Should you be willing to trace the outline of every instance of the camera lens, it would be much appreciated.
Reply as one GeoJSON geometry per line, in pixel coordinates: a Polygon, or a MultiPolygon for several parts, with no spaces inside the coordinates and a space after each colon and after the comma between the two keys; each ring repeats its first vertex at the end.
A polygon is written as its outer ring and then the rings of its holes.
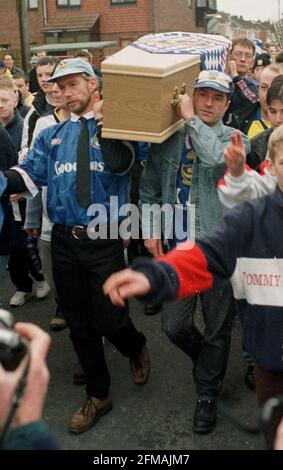
{"type": "Polygon", "coordinates": [[[14,324],[14,319],[11,313],[7,311],[0,309],[0,362],[4,368],[9,371],[12,371],[16,369],[23,358],[25,354],[27,349],[27,345],[26,340],[21,337],[13,328],[14,324]]]}

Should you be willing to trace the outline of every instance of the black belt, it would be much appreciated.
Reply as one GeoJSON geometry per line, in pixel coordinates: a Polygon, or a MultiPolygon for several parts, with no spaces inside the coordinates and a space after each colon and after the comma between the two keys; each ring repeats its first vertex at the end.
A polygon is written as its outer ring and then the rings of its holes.
{"type": "Polygon", "coordinates": [[[87,226],[81,226],[79,225],[72,227],[60,224],[54,224],[54,229],[67,234],[71,235],[74,239],[81,240],[86,239],[90,239],[87,232],[87,226]]]}
{"type": "Polygon", "coordinates": [[[90,235],[93,231],[97,232],[103,228],[107,227],[107,231],[108,229],[109,231],[110,225],[106,224],[104,225],[98,224],[94,226],[91,225],[88,229],[88,226],[83,226],[79,225],[72,227],[67,226],[62,224],[54,224],[54,229],[64,233],[66,233],[74,238],[74,239],[79,240],[91,240],[91,237],[88,236],[88,231],[89,229],[90,235]]]}

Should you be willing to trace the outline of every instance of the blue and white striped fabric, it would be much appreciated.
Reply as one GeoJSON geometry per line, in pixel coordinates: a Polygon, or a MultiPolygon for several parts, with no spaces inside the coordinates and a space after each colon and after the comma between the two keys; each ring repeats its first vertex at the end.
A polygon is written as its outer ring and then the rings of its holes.
{"type": "Polygon", "coordinates": [[[2,195],[6,188],[7,184],[7,180],[3,173],[1,171],[0,173],[0,233],[1,233],[4,217],[4,213],[1,200],[2,195]]]}
{"type": "Polygon", "coordinates": [[[151,34],[147,35],[140,38],[130,45],[132,46],[153,54],[182,54],[199,55],[201,60],[201,70],[214,70],[225,71],[226,62],[231,44],[231,41],[222,36],[205,34],[177,32],[167,32],[169,33],[151,34]]]}

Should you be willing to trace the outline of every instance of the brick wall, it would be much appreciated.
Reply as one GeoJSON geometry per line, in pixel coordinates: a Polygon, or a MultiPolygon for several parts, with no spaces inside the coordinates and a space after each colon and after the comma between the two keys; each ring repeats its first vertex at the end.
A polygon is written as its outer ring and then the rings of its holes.
{"type": "Polygon", "coordinates": [[[154,24],[155,22],[154,32],[176,31],[193,32],[204,32],[204,28],[197,28],[195,25],[196,12],[195,1],[192,2],[192,8],[189,8],[188,4],[188,0],[154,0],[154,24]]]}
{"type": "MultiPolygon", "coordinates": [[[[11,50],[15,56],[16,62],[17,65],[21,65],[20,50],[20,37],[18,17],[16,6],[16,0],[7,2],[7,0],[0,0],[0,22],[1,26],[0,31],[0,45],[7,44],[9,45],[9,50],[11,50]]],[[[41,32],[43,26],[42,21],[41,1],[39,1],[39,10],[32,10],[28,12],[30,43],[42,44],[44,40],[44,37],[41,32]]],[[[5,51],[0,51],[0,56],[3,57],[5,51]]]]}
{"type": "MultiPolygon", "coordinates": [[[[78,13],[92,15],[99,13],[100,40],[117,40],[118,44],[117,48],[106,49],[105,54],[111,53],[127,43],[141,36],[150,32],[174,31],[202,31],[202,28],[195,28],[195,2],[193,1],[193,9],[188,8],[188,0],[137,0],[136,4],[117,5],[111,5],[111,0],[82,0],[81,8],[57,8],[56,0],[47,0],[47,15],[48,19],[57,18],[64,18],[78,13]]],[[[9,44],[12,51],[16,53],[16,58],[20,57],[20,41],[18,19],[16,8],[16,0],[9,1],[5,0],[0,0],[0,21],[2,26],[0,30],[0,44],[9,44]]],[[[39,45],[45,42],[44,35],[41,33],[43,26],[42,0],[39,0],[39,9],[28,11],[30,43],[39,45]]],[[[4,51],[0,51],[2,57],[4,51]]]]}

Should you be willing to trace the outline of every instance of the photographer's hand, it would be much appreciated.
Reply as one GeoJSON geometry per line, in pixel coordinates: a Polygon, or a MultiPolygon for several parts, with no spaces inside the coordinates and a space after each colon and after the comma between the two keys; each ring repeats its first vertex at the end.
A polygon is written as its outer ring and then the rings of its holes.
{"type": "Polygon", "coordinates": [[[274,450],[283,450],[283,418],[277,429],[275,441],[274,450]]]}
{"type": "MultiPolygon", "coordinates": [[[[15,325],[15,330],[29,341],[30,353],[30,366],[25,390],[13,424],[15,426],[27,424],[41,419],[49,380],[49,372],[46,363],[46,358],[50,344],[50,337],[45,332],[35,325],[26,323],[19,323],[15,325]]],[[[11,405],[11,401],[16,387],[26,365],[25,357],[15,372],[6,372],[0,364],[0,427],[3,426],[11,405]]]]}

